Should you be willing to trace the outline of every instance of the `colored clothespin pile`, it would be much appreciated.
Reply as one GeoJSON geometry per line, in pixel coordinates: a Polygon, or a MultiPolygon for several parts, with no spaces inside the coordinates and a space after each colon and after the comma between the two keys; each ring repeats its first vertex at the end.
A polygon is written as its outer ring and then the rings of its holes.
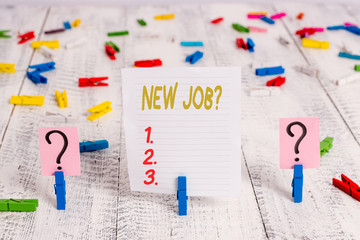
{"type": "Polygon", "coordinates": [[[348,23],[347,25],[343,25],[331,26],[327,27],[327,30],[345,30],[356,35],[360,35],[360,28],[355,25],[351,24],[348,23]]]}
{"type": "Polygon", "coordinates": [[[42,83],[46,84],[48,79],[40,74],[41,73],[53,70],[55,69],[55,62],[47,62],[49,63],[45,63],[36,65],[29,66],[29,68],[35,69],[35,70],[31,72],[27,72],[27,77],[36,84],[42,83]]]}
{"type": "Polygon", "coordinates": [[[199,41],[195,42],[197,41],[193,42],[185,42],[183,41],[179,44],[182,46],[186,46],[190,47],[197,46],[195,47],[204,46],[203,42],[199,41]]]}
{"type": "Polygon", "coordinates": [[[286,79],[287,78],[279,76],[275,78],[266,82],[266,86],[269,87],[279,87],[285,83],[286,79]]]}
{"type": "Polygon", "coordinates": [[[51,41],[36,41],[32,42],[32,48],[40,48],[41,46],[45,46],[49,48],[55,49],[60,47],[59,41],[58,40],[55,40],[51,41]]]}
{"type": "Polygon", "coordinates": [[[116,52],[120,52],[120,48],[114,43],[111,41],[109,41],[104,44],[107,45],[114,49],[116,52]]]}
{"type": "Polygon", "coordinates": [[[294,202],[297,203],[301,203],[302,201],[303,183],[303,165],[299,164],[295,164],[294,167],[294,174],[292,184],[293,189],[292,194],[293,199],[294,197],[294,202]]]}
{"type": "Polygon", "coordinates": [[[343,174],[341,174],[341,181],[337,179],[333,178],[333,185],[347,194],[351,196],[357,200],[360,201],[360,187],[354,182],[343,174]]]}
{"type": "Polygon", "coordinates": [[[167,14],[165,15],[160,15],[154,16],[154,19],[157,20],[166,20],[175,18],[175,15],[173,14],[167,14]]]}
{"type": "Polygon", "coordinates": [[[278,74],[282,74],[286,71],[285,70],[282,66],[278,66],[274,67],[260,68],[256,69],[255,74],[258,76],[275,75],[278,74]]]}
{"type": "Polygon", "coordinates": [[[107,140],[101,140],[97,141],[88,141],[79,143],[80,151],[80,153],[85,152],[90,152],[99,150],[108,148],[109,146],[109,144],[107,140]]]}
{"type": "Polygon", "coordinates": [[[93,107],[87,110],[92,113],[87,119],[91,121],[93,121],[104,115],[112,110],[111,106],[111,102],[109,101],[107,101],[103,103],[93,107]]]}
{"type": "Polygon", "coordinates": [[[315,77],[319,74],[319,70],[315,68],[313,68],[309,66],[304,66],[296,65],[295,67],[294,65],[294,69],[299,72],[303,73],[311,77],[315,77]]]}
{"type": "Polygon", "coordinates": [[[76,48],[74,47],[80,46],[87,42],[87,38],[83,37],[81,38],[79,38],[75,40],[68,42],[65,44],[65,48],[68,50],[69,49],[76,48]]]}
{"type": "Polygon", "coordinates": [[[339,86],[345,85],[345,84],[360,80],[360,74],[358,73],[351,75],[347,77],[337,80],[336,84],[339,86]]]}
{"type": "Polygon", "coordinates": [[[250,19],[258,19],[267,15],[269,13],[267,12],[251,12],[247,14],[247,17],[250,19]]]}
{"type": "Polygon", "coordinates": [[[10,100],[11,105],[12,104],[21,105],[37,105],[41,106],[44,105],[45,97],[43,96],[12,96],[10,100]]]}
{"type": "Polygon", "coordinates": [[[134,66],[139,67],[151,67],[162,66],[162,61],[159,59],[156,59],[152,60],[142,60],[136,61],[134,62],[134,66]]]}
{"type": "Polygon", "coordinates": [[[302,29],[301,29],[297,31],[296,30],[296,35],[299,35],[301,39],[302,38],[306,38],[311,35],[315,34],[317,32],[323,32],[324,30],[324,28],[304,28],[302,29]]]}
{"type": "Polygon", "coordinates": [[[186,57],[185,61],[187,62],[191,62],[189,63],[194,64],[203,57],[203,52],[197,51],[196,52],[186,57]]]}
{"type": "Polygon", "coordinates": [[[139,19],[137,20],[140,25],[142,26],[146,26],[147,24],[143,19],[139,19]]]}
{"type": "Polygon", "coordinates": [[[243,39],[244,38],[238,38],[237,37],[236,42],[238,48],[243,48],[244,50],[248,50],[250,52],[254,52],[254,48],[255,44],[253,42],[251,38],[248,38],[246,45],[243,39]]]}
{"type": "Polygon", "coordinates": [[[330,45],[329,42],[323,41],[319,41],[311,39],[306,38],[302,38],[302,46],[312,48],[318,48],[325,49],[329,49],[330,45]]]}
{"type": "Polygon", "coordinates": [[[333,138],[331,137],[326,137],[325,139],[320,142],[320,156],[322,157],[325,153],[329,152],[329,150],[333,147],[332,142],[333,142],[333,138]]]}
{"type": "Polygon", "coordinates": [[[11,31],[9,30],[0,30],[0,38],[11,38],[11,36],[6,34],[8,33],[11,31]]]}
{"type": "Polygon", "coordinates": [[[60,210],[65,210],[66,204],[66,188],[64,176],[64,172],[62,171],[55,171],[55,182],[54,186],[57,202],[57,209],[60,210]]]}
{"type": "Polygon", "coordinates": [[[179,214],[180,216],[184,216],[187,215],[187,202],[188,196],[187,198],[186,183],[186,177],[184,176],[179,176],[178,179],[178,187],[177,194],[178,204],[179,214]]]}
{"type": "Polygon", "coordinates": [[[262,96],[278,96],[280,93],[280,89],[276,87],[255,87],[250,89],[250,93],[249,95],[253,97],[262,96]]]}
{"type": "Polygon", "coordinates": [[[222,17],[218,18],[217,18],[211,21],[211,23],[216,24],[222,21],[223,21],[224,18],[222,17]]]}
{"type": "Polygon", "coordinates": [[[12,211],[25,212],[29,212],[36,211],[36,209],[38,206],[38,199],[0,199],[0,211],[12,211]]]}
{"type": "Polygon", "coordinates": [[[101,81],[104,81],[108,79],[108,77],[98,77],[94,78],[79,78],[79,87],[93,87],[104,86],[108,86],[108,83],[104,83],[101,81]]]}
{"type": "Polygon", "coordinates": [[[355,55],[344,52],[339,52],[339,55],[338,56],[343,58],[347,58],[356,60],[360,60],[360,55],[355,55]]]}
{"type": "Polygon", "coordinates": [[[116,55],[115,57],[116,51],[117,50],[114,50],[110,45],[106,45],[105,43],[105,52],[111,60],[116,60],[116,55]]]}
{"type": "Polygon", "coordinates": [[[237,23],[233,23],[232,25],[233,29],[238,30],[236,31],[248,33],[251,31],[249,29],[237,23]]]}
{"type": "Polygon", "coordinates": [[[17,43],[20,44],[24,43],[26,42],[34,38],[35,38],[34,32],[32,31],[27,33],[17,36],[19,37],[17,38],[21,38],[21,40],[17,43]]]}
{"type": "Polygon", "coordinates": [[[68,107],[68,101],[66,91],[65,89],[64,92],[62,94],[56,90],[55,91],[55,95],[58,105],[60,108],[64,108],[68,107]]]}
{"type": "Polygon", "coordinates": [[[108,35],[109,37],[118,36],[122,36],[127,35],[130,33],[127,31],[121,31],[117,32],[108,32],[107,36],[108,35]]]}
{"type": "Polygon", "coordinates": [[[279,19],[286,16],[286,13],[283,12],[275,14],[269,17],[267,17],[268,13],[266,12],[251,12],[246,16],[250,19],[260,19],[265,22],[271,24],[275,24],[274,18],[275,19],[279,19]]]}
{"type": "Polygon", "coordinates": [[[14,73],[16,72],[15,65],[15,64],[4,63],[0,63],[0,73],[14,73]]]}

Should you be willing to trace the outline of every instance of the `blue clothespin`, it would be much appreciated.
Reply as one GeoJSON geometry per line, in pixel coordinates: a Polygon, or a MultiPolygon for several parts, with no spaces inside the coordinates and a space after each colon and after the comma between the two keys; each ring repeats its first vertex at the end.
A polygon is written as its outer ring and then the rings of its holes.
{"type": "Polygon", "coordinates": [[[254,49],[255,45],[251,38],[248,38],[247,41],[247,45],[249,52],[254,52],[254,49]]]}
{"type": "Polygon", "coordinates": [[[179,176],[178,179],[178,186],[177,195],[179,210],[179,215],[182,216],[187,215],[187,200],[188,198],[186,194],[186,177],[184,176],[179,176]]]}
{"type": "Polygon", "coordinates": [[[275,24],[275,21],[274,20],[269,18],[265,16],[263,17],[259,18],[265,22],[266,22],[270,24],[275,24]]]}
{"type": "Polygon", "coordinates": [[[62,24],[64,24],[64,28],[68,30],[71,29],[71,25],[69,21],[67,21],[62,24]]]}
{"type": "Polygon", "coordinates": [[[203,52],[197,51],[196,52],[188,56],[187,56],[185,61],[187,62],[191,62],[189,63],[193,64],[195,63],[203,57],[203,52]]]}
{"type": "Polygon", "coordinates": [[[344,29],[354,34],[359,35],[360,35],[360,28],[359,28],[355,26],[345,26],[344,29]]]}
{"type": "Polygon", "coordinates": [[[54,183],[55,192],[57,200],[57,209],[60,210],[65,210],[66,200],[66,189],[65,184],[64,175],[63,171],[55,171],[55,185],[54,183]]]}
{"type": "Polygon", "coordinates": [[[331,26],[327,27],[327,30],[338,30],[345,29],[345,26],[341,25],[336,25],[338,26],[331,26]]]}
{"type": "Polygon", "coordinates": [[[360,55],[355,55],[344,52],[339,52],[339,55],[338,56],[340,57],[352,59],[356,60],[360,60],[360,55]]]}
{"type": "Polygon", "coordinates": [[[83,152],[87,152],[99,150],[108,148],[109,146],[109,144],[107,140],[100,140],[98,141],[93,141],[95,142],[90,141],[84,142],[79,143],[80,149],[80,153],[83,152]]]}
{"type": "Polygon", "coordinates": [[[44,72],[52,70],[56,69],[55,68],[55,62],[50,62],[46,63],[40,64],[29,66],[29,68],[34,69],[40,73],[40,72],[44,72]]]}
{"type": "Polygon", "coordinates": [[[295,165],[294,166],[294,175],[293,179],[292,184],[293,189],[292,194],[295,203],[301,203],[302,201],[303,182],[303,165],[301,164],[297,164],[295,165]]]}
{"type": "Polygon", "coordinates": [[[184,42],[184,41],[180,43],[182,47],[183,46],[203,46],[204,45],[203,42],[200,41],[196,42],[184,42]]]}
{"type": "Polygon", "coordinates": [[[44,83],[45,85],[47,82],[47,78],[41,75],[40,74],[38,71],[35,71],[31,72],[27,72],[27,76],[30,80],[36,84],[44,83]]]}
{"type": "Polygon", "coordinates": [[[282,74],[286,71],[285,70],[282,66],[278,66],[276,67],[260,68],[256,69],[255,74],[258,76],[275,75],[282,74]]]}
{"type": "Polygon", "coordinates": [[[40,73],[52,70],[56,69],[55,68],[55,62],[50,62],[46,63],[40,64],[30,66],[28,67],[35,70],[31,72],[27,72],[27,77],[36,84],[43,83],[47,84],[47,78],[41,75],[40,73]]]}

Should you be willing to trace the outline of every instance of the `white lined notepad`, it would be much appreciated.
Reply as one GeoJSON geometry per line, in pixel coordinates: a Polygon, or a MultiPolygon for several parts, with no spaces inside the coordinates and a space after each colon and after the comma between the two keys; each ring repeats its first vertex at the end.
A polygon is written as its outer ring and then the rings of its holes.
{"type": "Polygon", "coordinates": [[[177,176],[187,176],[187,196],[239,196],[240,192],[241,170],[241,141],[240,130],[241,116],[240,112],[241,74],[241,68],[221,67],[213,68],[154,68],[148,69],[140,68],[122,69],[123,113],[131,191],[136,191],[177,194],[177,176]],[[196,91],[195,104],[188,105],[191,86],[193,95],[196,91]]]}

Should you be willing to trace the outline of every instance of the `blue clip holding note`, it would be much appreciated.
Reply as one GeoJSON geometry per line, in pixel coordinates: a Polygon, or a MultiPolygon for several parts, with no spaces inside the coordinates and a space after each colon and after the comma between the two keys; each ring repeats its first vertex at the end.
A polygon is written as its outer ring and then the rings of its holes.
{"type": "Polygon", "coordinates": [[[276,67],[260,68],[256,69],[255,74],[258,76],[275,75],[282,74],[286,71],[285,70],[282,66],[278,66],[276,67]]]}
{"type": "Polygon", "coordinates": [[[295,164],[297,165],[294,165],[294,174],[292,184],[293,189],[292,194],[293,199],[294,197],[294,202],[297,203],[301,203],[302,201],[303,183],[303,165],[299,164],[295,164]]]}
{"type": "Polygon", "coordinates": [[[105,149],[109,147],[109,144],[107,140],[101,140],[97,141],[88,141],[79,143],[80,149],[80,153],[83,152],[89,152],[98,150],[105,149]]]}
{"type": "Polygon", "coordinates": [[[197,51],[196,52],[186,57],[185,61],[187,62],[191,62],[189,63],[193,64],[195,63],[203,57],[203,52],[197,51]]]}
{"type": "Polygon", "coordinates": [[[254,49],[255,45],[251,38],[248,38],[247,41],[247,45],[249,52],[254,52],[254,49]]]}
{"type": "Polygon", "coordinates": [[[259,18],[265,22],[266,22],[270,24],[275,24],[275,21],[274,20],[269,18],[265,16],[263,17],[259,18]]]}
{"type": "Polygon", "coordinates": [[[29,66],[29,68],[34,69],[40,73],[40,72],[44,72],[52,70],[56,69],[55,68],[55,62],[50,62],[46,63],[40,64],[29,66]]]}
{"type": "Polygon", "coordinates": [[[191,42],[184,42],[184,41],[180,43],[182,47],[183,46],[192,46],[190,47],[197,46],[204,46],[203,42],[199,41],[195,42],[197,41],[191,42]]]}
{"type": "Polygon", "coordinates": [[[65,210],[66,200],[66,189],[65,185],[64,172],[62,171],[55,171],[55,183],[54,185],[57,202],[57,209],[60,210],[65,210]]]}
{"type": "Polygon", "coordinates": [[[64,24],[64,28],[68,30],[71,29],[71,25],[69,21],[67,21],[62,24],[64,24]]]}
{"type": "Polygon", "coordinates": [[[177,195],[179,210],[179,215],[182,216],[188,215],[187,214],[187,200],[188,198],[186,194],[186,177],[184,176],[178,176],[178,186],[177,195]]]}
{"type": "Polygon", "coordinates": [[[360,55],[355,55],[344,52],[339,52],[339,55],[338,56],[340,57],[352,59],[356,60],[360,60],[360,55]]]}

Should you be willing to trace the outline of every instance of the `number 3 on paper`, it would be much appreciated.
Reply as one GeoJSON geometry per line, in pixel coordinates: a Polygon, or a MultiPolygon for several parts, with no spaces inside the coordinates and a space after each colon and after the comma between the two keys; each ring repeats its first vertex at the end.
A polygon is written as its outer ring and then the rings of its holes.
{"type": "MultiPolygon", "coordinates": [[[[155,180],[155,170],[151,169],[145,172],[147,173],[145,173],[148,177],[150,180],[151,181],[148,181],[144,180],[144,184],[148,185],[152,184],[155,180]]],[[[156,185],[159,183],[155,182],[155,186],[156,185]]]]}

